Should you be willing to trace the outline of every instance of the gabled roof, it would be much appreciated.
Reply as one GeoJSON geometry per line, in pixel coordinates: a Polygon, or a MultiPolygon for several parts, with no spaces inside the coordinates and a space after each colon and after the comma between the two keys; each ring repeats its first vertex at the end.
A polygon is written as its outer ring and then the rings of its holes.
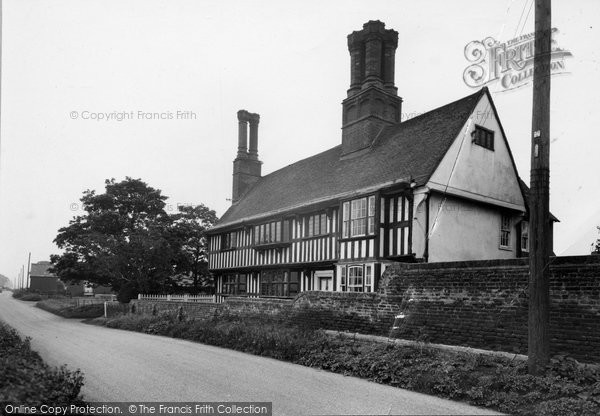
{"type": "Polygon", "coordinates": [[[226,211],[215,229],[292,210],[301,207],[348,196],[372,188],[378,188],[400,182],[414,180],[417,186],[426,184],[473,111],[483,94],[489,94],[484,87],[478,92],[403,122],[384,128],[370,148],[353,156],[341,158],[341,145],[287,166],[263,177],[235,204],[226,211]]]}
{"type": "Polygon", "coordinates": [[[48,261],[42,261],[35,263],[31,263],[30,276],[47,277],[56,277],[56,275],[48,271],[51,265],[52,264],[48,261]]]}

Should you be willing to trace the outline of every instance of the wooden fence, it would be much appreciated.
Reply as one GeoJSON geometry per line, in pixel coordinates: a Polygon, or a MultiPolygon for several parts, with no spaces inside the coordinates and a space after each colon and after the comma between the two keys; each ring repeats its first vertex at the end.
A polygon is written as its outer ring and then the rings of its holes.
{"type": "Polygon", "coordinates": [[[216,303],[216,295],[190,295],[186,294],[180,295],[162,295],[142,294],[138,294],[138,300],[166,301],[188,302],[199,303],[216,303]]]}

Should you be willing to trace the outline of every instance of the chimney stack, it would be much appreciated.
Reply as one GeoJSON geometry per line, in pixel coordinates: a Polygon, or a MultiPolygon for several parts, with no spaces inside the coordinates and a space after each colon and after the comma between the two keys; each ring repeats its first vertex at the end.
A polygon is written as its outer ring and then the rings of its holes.
{"type": "Polygon", "coordinates": [[[237,112],[238,120],[238,147],[237,156],[233,163],[232,204],[237,203],[243,196],[261,177],[261,168],[262,162],[258,160],[258,125],[260,118],[259,114],[251,113],[245,110],[241,110],[237,112]],[[250,124],[250,136],[248,141],[248,124],[250,124]]]}
{"type": "Polygon", "coordinates": [[[398,40],[398,33],[390,29],[385,29],[385,24],[379,21],[369,21],[363,25],[363,29],[348,35],[348,44],[351,60],[351,80],[348,96],[343,102],[342,151],[343,156],[368,148],[376,137],[384,127],[400,122],[402,100],[397,94],[397,89],[394,83],[395,61],[395,52],[398,40]]]}
{"type": "Polygon", "coordinates": [[[249,114],[248,121],[250,125],[249,148],[249,156],[254,158],[258,157],[258,125],[261,117],[257,114],[249,114]]]}

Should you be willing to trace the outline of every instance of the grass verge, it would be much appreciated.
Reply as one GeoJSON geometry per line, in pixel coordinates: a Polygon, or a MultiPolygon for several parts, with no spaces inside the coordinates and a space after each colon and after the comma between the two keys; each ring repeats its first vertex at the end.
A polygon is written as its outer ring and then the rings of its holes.
{"type": "Polygon", "coordinates": [[[105,320],[105,325],[109,327],[181,338],[283,360],[347,375],[359,377],[380,383],[459,401],[516,415],[574,415],[595,416],[600,414],[600,371],[591,367],[581,367],[575,360],[565,357],[555,357],[543,376],[528,376],[525,363],[504,358],[437,350],[426,346],[414,347],[366,342],[339,337],[328,336],[322,331],[305,329],[272,320],[265,316],[250,316],[242,317],[222,316],[206,321],[179,320],[173,315],[163,314],[158,316],[136,315],[124,315],[105,320]]]}
{"type": "Polygon", "coordinates": [[[53,368],[44,363],[36,352],[31,350],[29,339],[22,340],[17,331],[0,321],[0,402],[29,406],[38,406],[44,404],[60,405],[83,404],[80,395],[80,390],[83,384],[83,374],[79,371],[69,371],[65,367],[53,368]]]}
{"type": "Polygon", "coordinates": [[[76,306],[72,300],[68,299],[48,299],[39,302],[35,305],[39,308],[63,317],[65,318],[82,319],[96,318],[104,315],[104,304],[94,304],[90,305],[76,306]]]}
{"type": "Polygon", "coordinates": [[[13,291],[12,296],[13,298],[18,299],[24,301],[38,301],[42,300],[42,298],[40,294],[33,292],[32,292],[27,289],[19,289],[13,291]]]}

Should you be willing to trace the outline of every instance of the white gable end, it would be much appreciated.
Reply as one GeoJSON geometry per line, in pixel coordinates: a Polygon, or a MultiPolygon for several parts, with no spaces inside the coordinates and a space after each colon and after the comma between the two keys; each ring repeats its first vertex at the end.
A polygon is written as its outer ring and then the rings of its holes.
{"type": "Polygon", "coordinates": [[[484,94],[479,101],[470,117],[426,185],[430,188],[450,194],[517,210],[525,211],[524,200],[519,186],[517,173],[513,165],[506,139],[503,135],[488,96],[484,94]],[[472,134],[475,130],[477,125],[493,132],[493,151],[475,142],[472,134]]]}

